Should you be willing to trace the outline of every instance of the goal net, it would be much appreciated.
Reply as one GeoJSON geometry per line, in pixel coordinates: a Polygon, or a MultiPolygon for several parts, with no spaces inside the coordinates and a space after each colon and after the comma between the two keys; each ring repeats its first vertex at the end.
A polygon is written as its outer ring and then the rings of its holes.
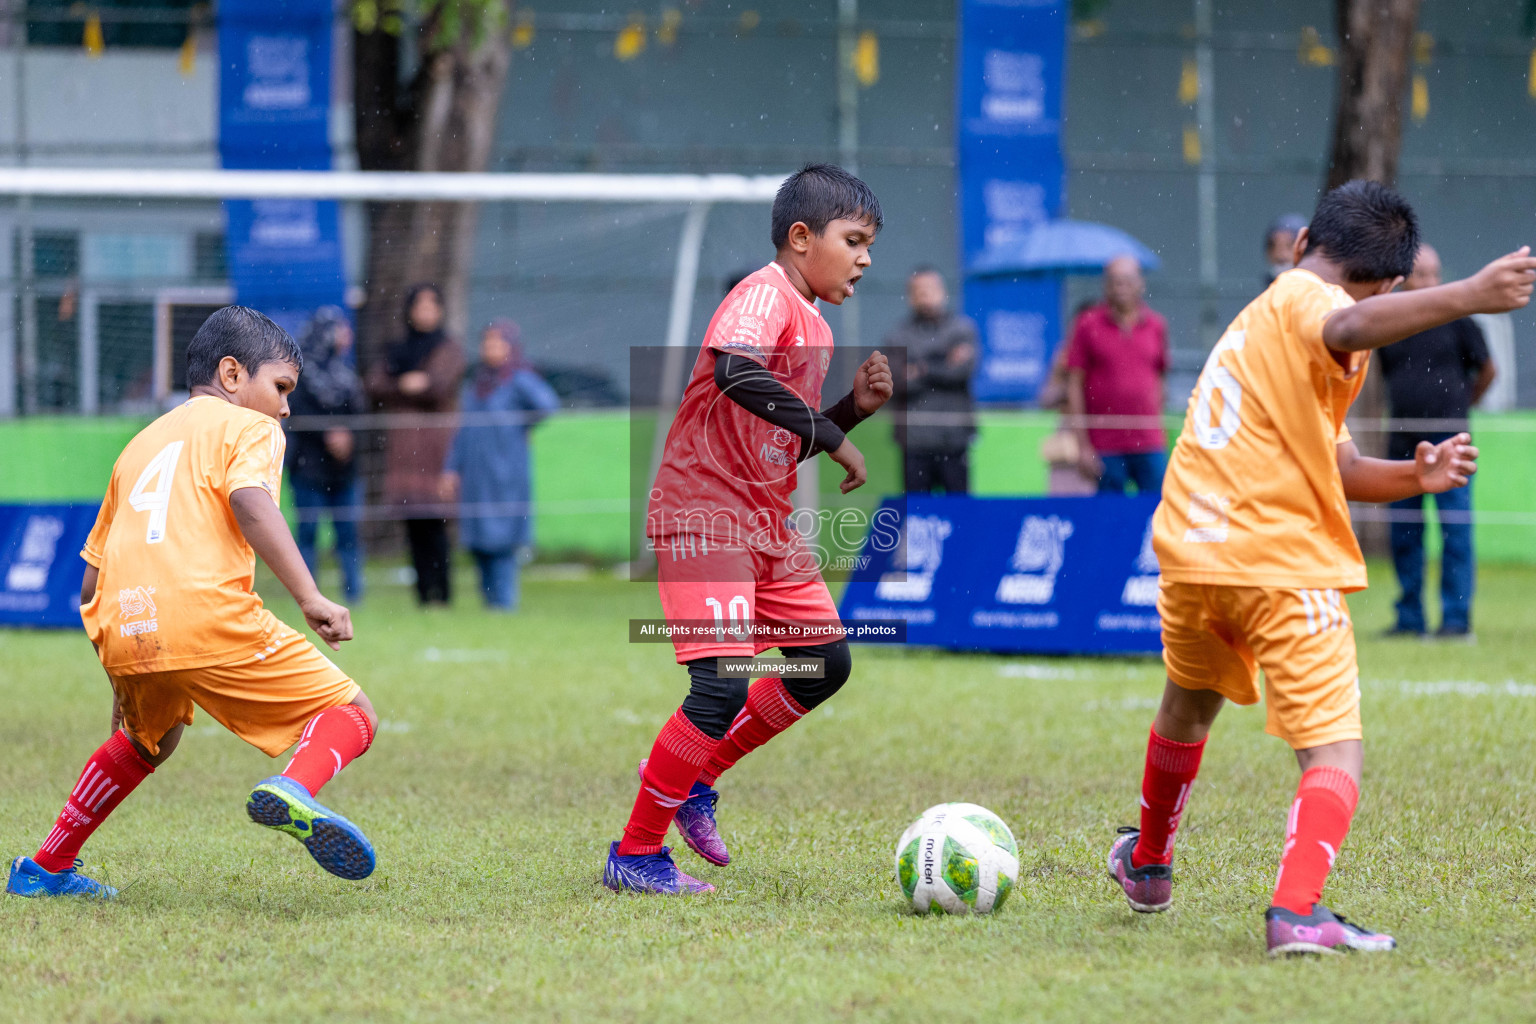
{"type": "MultiPolygon", "coordinates": [[[[369,311],[369,268],[411,239],[379,237],[379,203],[414,212],[417,203],[473,210],[472,253],[449,302],[450,325],[473,362],[481,328],[495,320],[517,324],[526,356],[562,399],[562,412],[543,428],[544,442],[582,472],[566,472],[540,495],[540,546],[623,557],[628,550],[628,485],[634,446],[648,459],[654,444],[637,444],[629,414],[632,349],[691,351],[728,282],[761,264],[767,240],[766,210],[782,178],[729,175],[459,174],[66,169],[0,167],[0,226],[10,241],[0,253],[0,424],[21,420],[74,434],[77,447],[104,431],[116,439],[184,396],[186,344],[211,310],[238,300],[272,312],[297,336],[309,298],[283,301],[283,282],[314,260],[332,260],[339,282],[331,291],[355,319],[359,370],[378,360],[405,332],[398,296],[369,311]],[[271,252],[250,256],[258,242],[271,252]]],[[[67,479],[76,467],[44,465],[60,454],[45,444],[24,456],[57,479],[44,496],[87,497],[93,492],[67,479]]],[[[649,389],[657,410],[638,410],[635,422],[655,435],[665,428],[677,387],[670,383],[649,389]]],[[[354,424],[377,432],[407,427],[396,415],[354,424]]],[[[397,518],[372,495],[360,518],[397,518]]],[[[443,286],[417,248],[414,265],[427,267],[420,278],[443,286]]],[[[295,421],[295,430],[319,429],[317,424],[295,421]]]]}

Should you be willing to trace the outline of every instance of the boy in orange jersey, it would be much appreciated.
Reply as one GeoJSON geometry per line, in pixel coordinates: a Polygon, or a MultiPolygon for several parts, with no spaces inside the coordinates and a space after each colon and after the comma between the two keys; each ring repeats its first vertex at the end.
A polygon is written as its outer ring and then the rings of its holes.
{"type": "Polygon", "coordinates": [[[277,508],[285,440],[280,425],[303,364],[293,338],[260,312],[232,305],[213,313],[195,335],[187,351],[189,400],[139,432],[117,459],[98,519],[85,545],[81,616],[114,691],[112,734],[90,759],[36,855],[13,861],[6,890],[17,895],[111,897],[116,890],[76,872],[76,858],[85,840],[137,785],[171,756],[196,705],[271,757],[303,739],[285,772],[256,784],[246,808],[253,821],[297,837],[325,870],[349,880],[366,877],[375,867],[373,848],[360,830],[313,799],[321,787],[369,746],[378,720],[360,688],[305,638],[274,618],[252,589],[257,553],[298,602],[307,622],[334,650],[353,635],[348,610],[321,596],[277,508]]]}
{"type": "Polygon", "coordinates": [[[1398,193],[1374,182],[1354,181],[1327,193],[1293,247],[1294,266],[1244,309],[1215,346],[1195,387],[1154,520],[1154,544],[1161,571],[1159,602],[1168,682],[1151,730],[1142,785],[1140,827],[1122,829],[1108,856],[1109,872],[1138,912],[1159,912],[1171,905],[1172,849],[1210,726],[1227,699],[1247,706],[1260,700],[1259,669],[1264,671],[1268,731],[1290,743],[1302,770],[1265,926],[1270,955],[1395,948],[1394,939],[1349,923],[1318,902],[1355,810],[1363,760],[1356,651],[1344,593],[1366,587],[1366,567],[1350,523],[1347,501],[1381,503],[1462,486],[1475,470],[1476,451],[1466,434],[1418,447],[1413,460],[1389,461],[1362,457],[1344,425],[1345,414],[1363,384],[1368,351],[1469,314],[1519,309],[1529,302],[1536,266],[1527,247],[1499,259],[1464,281],[1393,295],[1393,290],[1411,270],[1419,243],[1415,214],[1398,193]]]}

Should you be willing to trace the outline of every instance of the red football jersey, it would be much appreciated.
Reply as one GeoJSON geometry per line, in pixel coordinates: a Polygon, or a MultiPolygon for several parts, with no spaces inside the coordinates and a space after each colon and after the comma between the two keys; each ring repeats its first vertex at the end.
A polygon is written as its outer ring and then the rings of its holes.
{"type": "Polygon", "coordinates": [[[789,431],[774,426],[727,398],[714,383],[716,353],[739,353],[760,363],[813,410],[821,409],[821,394],[833,347],[831,331],[814,304],[801,296],[775,261],[744,279],[726,296],[711,322],[668,436],[648,507],[647,536],[655,539],[686,533],[783,556],[799,544],[799,535],[788,524],[801,440],[789,431]]]}

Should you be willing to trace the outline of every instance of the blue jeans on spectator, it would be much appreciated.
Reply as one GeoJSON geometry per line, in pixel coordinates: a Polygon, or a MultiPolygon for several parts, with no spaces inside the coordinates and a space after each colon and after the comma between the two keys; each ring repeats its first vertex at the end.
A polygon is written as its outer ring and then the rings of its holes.
{"type": "Polygon", "coordinates": [[[516,610],[520,596],[520,567],[517,549],[490,553],[472,549],[471,553],[479,570],[482,594],[486,607],[499,610],[516,610]]]}
{"type": "Polygon", "coordinates": [[[1158,451],[1101,456],[1103,471],[1098,484],[1098,494],[1125,494],[1127,482],[1134,482],[1138,494],[1160,494],[1167,462],[1165,453],[1158,451]]]}
{"type": "Polygon", "coordinates": [[[316,545],[320,509],[332,509],[331,519],[336,539],[336,555],[342,571],[344,601],[358,601],[364,594],[363,555],[354,516],[362,501],[362,484],[360,479],[344,490],[332,492],[312,487],[294,478],[291,483],[298,513],[297,542],[301,554],[312,575],[319,579],[319,563],[316,545]]]}
{"type": "MultiPolygon", "coordinates": [[[[1441,629],[1449,631],[1470,630],[1470,612],[1475,570],[1471,521],[1471,483],[1433,497],[1441,517],[1442,549],[1441,603],[1441,629]]],[[[1424,522],[1393,521],[1390,527],[1391,552],[1401,591],[1396,607],[1396,630],[1421,633],[1426,630],[1426,620],[1421,597],[1424,573],[1424,522]]],[[[1392,503],[1391,509],[1422,513],[1425,497],[1419,496],[1392,503]]]]}

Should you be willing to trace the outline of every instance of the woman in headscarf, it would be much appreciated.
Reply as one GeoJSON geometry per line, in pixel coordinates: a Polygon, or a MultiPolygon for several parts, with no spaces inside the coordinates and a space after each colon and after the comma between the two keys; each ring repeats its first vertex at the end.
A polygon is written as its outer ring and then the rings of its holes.
{"type": "Polygon", "coordinates": [[[400,425],[388,429],[385,462],[384,501],[389,507],[404,510],[407,538],[415,571],[418,600],[422,606],[450,604],[450,557],[446,519],[439,514],[438,481],[454,433],[452,425],[441,421],[441,415],[454,411],[466,364],[463,349],[443,329],[444,309],[441,293],[433,284],[418,284],[409,290],[405,304],[405,337],[388,349],[386,360],[370,374],[369,389],[380,408],[388,412],[424,414],[436,420],[419,425],[400,425]]]}
{"type": "Polygon", "coordinates": [[[445,502],[460,497],[460,539],[477,562],[485,605],[490,608],[513,611],[518,603],[520,565],[533,542],[530,467],[528,440],[531,428],[559,406],[558,397],[524,359],[518,325],[504,318],[488,325],[482,333],[479,362],[464,390],[461,405],[467,420],[458,432],[444,468],[440,491],[445,502]]]}
{"type": "Polygon", "coordinates": [[[367,411],[363,386],[350,358],[355,336],[345,311],[333,305],[319,308],[304,329],[300,344],[305,366],[290,400],[288,466],[298,517],[298,547],[312,574],[319,578],[316,536],[321,517],[328,509],[335,535],[335,552],[342,571],[345,600],[351,604],[363,596],[362,552],[358,539],[357,512],[361,505],[361,490],[355,455],[355,435],[350,427],[324,424],[323,418],[355,416],[367,411]]]}

